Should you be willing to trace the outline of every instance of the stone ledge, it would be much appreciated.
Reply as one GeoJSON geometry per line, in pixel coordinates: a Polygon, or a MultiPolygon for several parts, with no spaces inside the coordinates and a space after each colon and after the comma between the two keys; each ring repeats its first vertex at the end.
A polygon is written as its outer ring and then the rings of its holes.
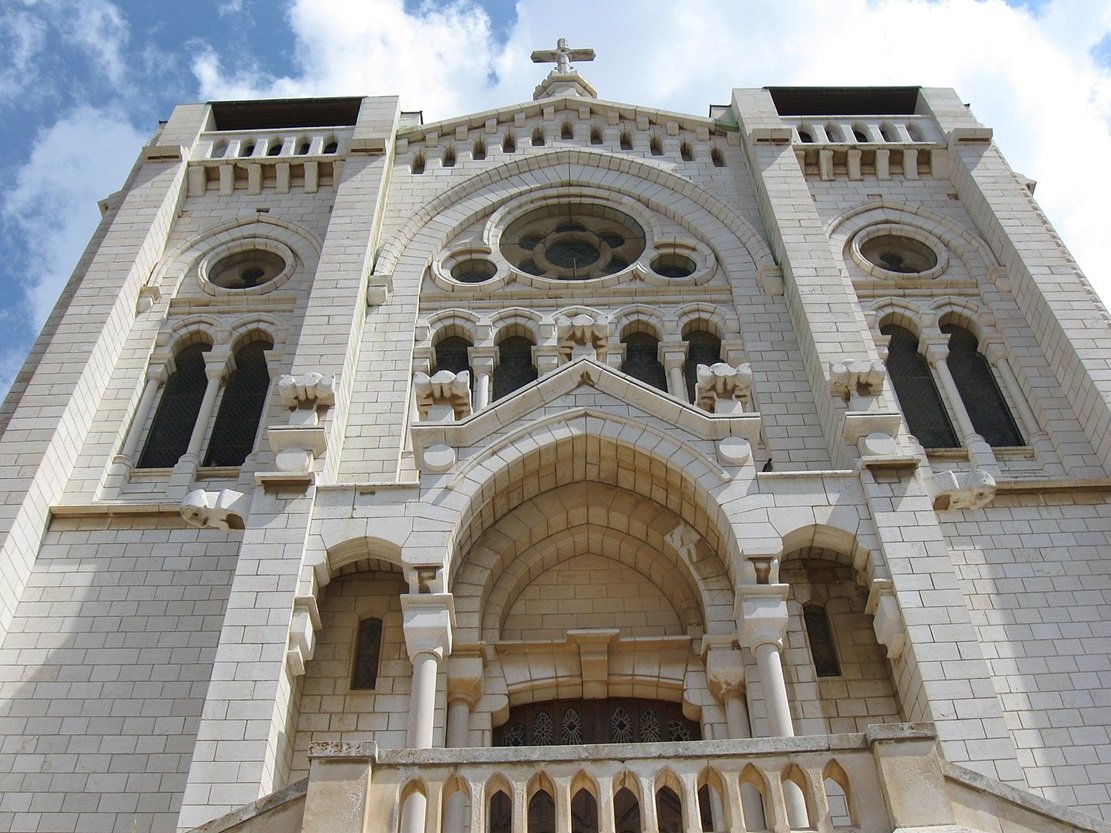
{"type": "Polygon", "coordinates": [[[265,796],[250,804],[245,805],[200,826],[189,829],[186,833],[221,833],[274,810],[281,806],[304,798],[307,794],[309,779],[305,778],[283,789],[265,796]]]}

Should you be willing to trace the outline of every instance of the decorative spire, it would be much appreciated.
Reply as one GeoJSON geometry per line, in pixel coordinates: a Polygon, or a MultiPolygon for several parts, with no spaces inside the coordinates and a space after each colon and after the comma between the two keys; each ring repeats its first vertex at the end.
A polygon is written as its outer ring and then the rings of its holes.
{"type": "Polygon", "coordinates": [[[534,91],[534,100],[561,95],[574,95],[592,98],[596,97],[596,92],[592,86],[585,81],[571,65],[571,61],[593,61],[595,57],[594,49],[573,49],[568,46],[565,38],[558,38],[556,50],[537,50],[532,53],[531,58],[534,63],[543,63],[554,62],[556,66],[534,91]]]}

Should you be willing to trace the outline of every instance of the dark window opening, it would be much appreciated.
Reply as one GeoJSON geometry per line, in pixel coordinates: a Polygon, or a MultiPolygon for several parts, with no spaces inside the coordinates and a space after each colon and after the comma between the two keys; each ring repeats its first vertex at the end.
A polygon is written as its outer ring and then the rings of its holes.
{"type": "Polygon", "coordinates": [[[721,343],[717,337],[706,331],[697,330],[688,334],[685,339],[688,343],[687,360],[685,366],[685,376],[688,400],[692,404],[696,401],[695,392],[698,365],[712,365],[721,361],[720,355],[721,343]]]}
{"type": "Polygon", "coordinates": [[[538,378],[538,373],[532,362],[532,353],[533,343],[527,338],[520,336],[505,338],[499,345],[498,363],[493,372],[493,399],[499,399],[528,384],[538,378]]]}
{"type": "Polygon", "coordinates": [[[382,620],[377,618],[369,618],[361,621],[358,626],[351,686],[352,689],[371,690],[376,687],[382,640],[382,620]]]}
{"type": "Polygon", "coordinates": [[[532,797],[529,802],[527,814],[527,833],[555,833],[555,807],[553,797],[545,790],[539,790],[532,797]]]}
{"type": "Polygon", "coordinates": [[[212,347],[207,344],[195,344],[183,349],[175,358],[175,371],[168,378],[137,467],[142,468],[154,468],[173,467],[187,450],[207,385],[207,377],[205,369],[205,355],[212,347]]]}
{"type": "Polygon", "coordinates": [[[656,805],[658,828],[659,833],[684,833],[682,813],[682,807],[679,797],[674,790],[667,786],[663,786],[656,792],[656,805]]]}
{"type": "Polygon", "coordinates": [[[641,825],[639,801],[633,792],[623,786],[614,796],[615,833],[641,833],[642,829],[641,825]]]}
{"type": "Polygon", "coordinates": [[[941,326],[941,331],[949,336],[949,352],[947,363],[963,403],[975,430],[990,446],[1022,446],[1024,441],[987,360],[979,350],[978,340],[969,330],[952,324],[941,326]]]}
{"type": "Polygon", "coordinates": [[[610,698],[601,700],[566,699],[541,702],[513,707],[506,723],[494,729],[494,746],[528,746],[571,745],[595,743],[649,743],[700,740],[701,736],[699,724],[684,717],[680,703],[634,698],[610,698]]]}
{"type": "Polygon", "coordinates": [[[832,677],[841,675],[841,670],[834,642],[831,624],[827,611],[824,607],[810,604],[804,606],[803,610],[805,626],[817,677],[832,677]]]}
{"type": "Polygon", "coordinates": [[[658,358],[658,339],[647,333],[639,332],[630,334],[625,340],[625,358],[622,367],[623,372],[662,391],[667,392],[667,381],[664,367],[658,358]]]}
{"type": "Polygon", "coordinates": [[[488,805],[487,820],[487,833],[511,833],[512,827],[512,803],[510,797],[504,792],[499,790],[490,797],[488,805]]]}
{"type": "Polygon", "coordinates": [[[918,352],[918,339],[907,329],[893,324],[881,328],[881,333],[890,337],[888,349],[887,368],[910,431],[925,448],[956,448],[959,443],[925,357],[918,352]]]}
{"type": "Polygon", "coordinates": [[[274,346],[268,341],[256,341],[243,346],[235,355],[235,369],[230,375],[220,405],[204,462],[204,466],[240,466],[253,449],[270,382],[264,353],[274,346]]]}
{"type": "Polygon", "coordinates": [[[599,833],[597,803],[593,795],[585,789],[579,789],[573,797],[571,804],[571,833],[599,833]]]}
{"type": "Polygon", "coordinates": [[[468,340],[458,336],[451,336],[438,342],[435,347],[435,371],[445,370],[455,373],[469,370],[469,350],[472,345],[468,340]]]}

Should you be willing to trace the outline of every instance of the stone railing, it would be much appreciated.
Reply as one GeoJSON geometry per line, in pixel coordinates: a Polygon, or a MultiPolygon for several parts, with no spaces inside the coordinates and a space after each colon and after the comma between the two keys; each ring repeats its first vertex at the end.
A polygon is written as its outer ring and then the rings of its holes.
{"type": "Polygon", "coordinates": [[[310,128],[290,131],[224,131],[204,135],[198,145],[200,159],[228,161],[247,159],[259,161],[294,158],[308,156],[328,156],[341,153],[351,129],[310,128]]]}
{"type": "Polygon", "coordinates": [[[793,129],[795,143],[820,145],[833,144],[900,144],[935,143],[943,139],[930,117],[909,115],[857,116],[832,116],[783,117],[783,122],[793,129]]]}
{"type": "Polygon", "coordinates": [[[815,833],[889,833],[894,830],[939,831],[1002,829],[991,820],[1008,819],[1007,830],[1064,833],[1106,833],[1109,825],[939,760],[933,729],[929,724],[874,725],[863,734],[668,743],[491,748],[378,750],[373,743],[322,743],[311,746],[309,779],[195,829],[194,833],[508,833],[592,831],[598,833],[792,833],[799,830],[815,833]]]}

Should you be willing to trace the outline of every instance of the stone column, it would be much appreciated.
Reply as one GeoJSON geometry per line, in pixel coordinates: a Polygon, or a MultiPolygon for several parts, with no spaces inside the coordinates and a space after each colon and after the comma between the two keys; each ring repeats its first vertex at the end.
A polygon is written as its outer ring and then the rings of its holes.
{"type": "Polygon", "coordinates": [[[455,618],[453,597],[446,593],[410,594],[402,595],[403,626],[407,650],[413,666],[413,670],[407,743],[410,748],[431,748],[433,744],[434,717],[437,676],[441,660],[450,655],[455,618]]]}
{"type": "Polygon", "coordinates": [[[660,342],[658,349],[658,359],[663,365],[667,374],[668,392],[680,401],[687,402],[686,383],[684,372],[688,346],[687,342],[660,342]]]}
{"type": "Polygon", "coordinates": [[[781,653],[788,620],[786,601],[789,585],[781,584],[743,585],[738,591],[737,608],[740,644],[752,650],[757,660],[766,706],[769,732],[771,736],[790,737],[794,735],[782,665],[781,653]]]}
{"type": "Polygon", "coordinates": [[[477,652],[468,656],[461,656],[458,649],[448,662],[448,708],[446,738],[446,747],[458,748],[470,746],[470,713],[482,694],[484,678],[484,664],[481,654],[477,652]]]}
{"type": "Polygon", "coordinates": [[[490,404],[492,377],[496,360],[496,350],[492,348],[476,348],[472,347],[469,351],[470,365],[475,376],[474,399],[474,411],[480,411],[490,404]]]}
{"type": "Polygon", "coordinates": [[[158,392],[165,383],[171,371],[172,358],[161,362],[152,357],[152,365],[148,367],[146,383],[123,446],[115,461],[129,468],[134,467],[137,448],[158,392]]]}
{"type": "Polygon", "coordinates": [[[948,402],[950,410],[956,421],[962,444],[967,448],[972,462],[991,473],[997,474],[998,470],[993,452],[990,446],[976,431],[947,363],[949,352],[947,335],[926,337],[922,338],[922,349],[938,380],[948,402]]]}
{"type": "Polygon", "coordinates": [[[186,488],[193,479],[197,468],[200,464],[204,441],[207,435],[218,395],[229,370],[233,368],[233,360],[229,352],[212,350],[205,354],[205,370],[208,381],[186,451],[178,461],[171,474],[170,489],[176,491],[186,488]]]}
{"type": "Polygon", "coordinates": [[[745,675],[742,652],[727,645],[710,645],[705,659],[707,677],[711,693],[723,704],[726,715],[728,736],[732,738],[751,738],[751,729],[746,697],[745,675]]]}

